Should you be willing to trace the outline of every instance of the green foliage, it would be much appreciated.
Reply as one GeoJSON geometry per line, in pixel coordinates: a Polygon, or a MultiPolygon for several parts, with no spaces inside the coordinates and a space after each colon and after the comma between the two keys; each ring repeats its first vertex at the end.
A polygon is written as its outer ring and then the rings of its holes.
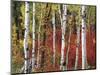
{"type": "Polygon", "coordinates": [[[94,6],[88,6],[87,8],[87,12],[88,16],[87,14],[88,25],[91,24],[95,25],[96,23],[96,7],[94,6]]]}

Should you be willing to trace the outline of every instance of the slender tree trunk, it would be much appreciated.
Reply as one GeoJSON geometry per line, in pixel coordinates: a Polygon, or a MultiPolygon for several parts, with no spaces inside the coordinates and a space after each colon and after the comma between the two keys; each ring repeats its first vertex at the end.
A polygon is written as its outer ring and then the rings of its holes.
{"type": "Polygon", "coordinates": [[[28,73],[28,57],[29,59],[28,54],[29,53],[28,46],[28,41],[29,29],[29,3],[27,2],[25,2],[25,29],[24,42],[24,51],[25,59],[24,64],[25,68],[24,73],[28,73]]]}
{"type": "Polygon", "coordinates": [[[61,43],[62,41],[61,52],[61,64],[60,69],[63,70],[64,70],[64,55],[65,43],[65,33],[66,23],[67,17],[66,19],[67,11],[67,5],[63,5],[63,9],[62,18],[61,22],[62,20],[61,30],[62,28],[62,39],[61,43]]]}
{"type": "Polygon", "coordinates": [[[70,26],[69,35],[68,42],[68,46],[66,56],[66,69],[67,71],[68,61],[69,51],[70,47],[71,35],[72,31],[70,26]]]}
{"type": "MultiPolygon", "coordinates": [[[[41,66],[40,65],[39,63],[40,57],[40,43],[41,39],[40,41],[41,30],[42,20],[42,10],[41,8],[40,20],[40,22],[38,30],[38,47],[37,60],[37,67],[41,66]]],[[[42,5],[41,4],[41,6],[42,6],[42,5]]]]}
{"type": "Polygon", "coordinates": [[[78,60],[79,62],[78,58],[79,60],[79,54],[80,42],[81,41],[80,38],[81,34],[80,36],[80,27],[81,23],[80,25],[81,21],[81,15],[80,6],[79,8],[78,15],[76,17],[76,23],[77,29],[77,33],[76,46],[76,53],[75,64],[74,69],[77,70],[78,66],[78,60]]]}
{"type": "Polygon", "coordinates": [[[32,36],[33,40],[33,44],[32,55],[32,69],[36,68],[35,67],[35,59],[36,61],[35,56],[35,3],[33,3],[33,38],[32,36]]]}
{"type": "Polygon", "coordinates": [[[55,29],[56,31],[55,24],[55,11],[53,10],[52,14],[52,18],[53,30],[53,63],[55,66],[55,56],[56,52],[55,54],[56,51],[55,46],[55,29]]]}
{"type": "Polygon", "coordinates": [[[40,65],[39,63],[40,57],[40,27],[39,25],[38,36],[38,48],[37,59],[37,67],[41,66],[40,65]]]}
{"type": "Polygon", "coordinates": [[[73,69],[77,70],[78,62],[78,57],[79,53],[78,50],[79,52],[80,40],[80,26],[77,26],[77,40],[76,53],[75,64],[75,68],[73,69]]]}
{"type": "Polygon", "coordinates": [[[86,6],[82,6],[82,30],[81,28],[82,32],[81,34],[82,40],[81,38],[82,44],[82,69],[86,69],[86,15],[85,10],[86,12],[86,6]]]}

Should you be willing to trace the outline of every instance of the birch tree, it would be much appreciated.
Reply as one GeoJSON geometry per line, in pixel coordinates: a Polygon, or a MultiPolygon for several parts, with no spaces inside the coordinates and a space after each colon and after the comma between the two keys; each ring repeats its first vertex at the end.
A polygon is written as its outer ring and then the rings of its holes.
{"type": "Polygon", "coordinates": [[[75,70],[77,70],[78,62],[78,56],[79,54],[78,50],[79,52],[80,40],[80,26],[77,26],[77,41],[76,46],[77,44],[76,48],[76,52],[75,65],[75,70]]]}
{"type": "Polygon", "coordinates": [[[71,30],[71,26],[69,29],[69,35],[68,42],[68,46],[66,56],[66,69],[67,71],[68,61],[69,51],[70,47],[71,35],[72,31],[71,30]]]}
{"type": "Polygon", "coordinates": [[[82,69],[86,69],[86,6],[83,5],[82,8],[82,27],[81,31],[82,29],[81,36],[82,40],[81,38],[82,44],[82,69]]]}
{"type": "Polygon", "coordinates": [[[42,7],[42,3],[41,5],[41,9],[40,14],[40,18],[38,30],[38,48],[37,61],[37,67],[41,66],[40,65],[39,63],[40,57],[40,43],[41,39],[40,41],[41,37],[40,39],[41,32],[42,20],[42,10],[43,12],[42,7]]]}
{"type": "Polygon", "coordinates": [[[73,17],[72,13],[69,17],[68,23],[69,27],[69,33],[68,42],[68,46],[66,56],[66,69],[67,71],[68,61],[69,63],[68,59],[70,47],[71,37],[72,29],[73,21],[73,17]]]}
{"type": "Polygon", "coordinates": [[[34,69],[35,65],[35,59],[36,61],[35,56],[35,3],[33,3],[33,43],[32,56],[32,69],[34,69]]]}
{"type": "Polygon", "coordinates": [[[28,54],[29,53],[28,46],[28,42],[29,30],[29,3],[27,2],[25,2],[25,29],[24,42],[24,53],[25,57],[24,66],[25,66],[24,73],[28,73],[28,57],[29,59],[28,54]]]}
{"type": "MultiPolygon", "coordinates": [[[[61,44],[62,42],[61,47],[61,64],[60,69],[63,70],[64,70],[64,64],[63,66],[64,62],[64,55],[65,43],[65,33],[66,23],[67,17],[66,19],[67,11],[67,5],[61,5],[63,6],[62,11],[63,11],[61,21],[61,25],[62,33],[62,37],[61,44]]],[[[61,13],[60,12],[60,14],[61,14],[61,13]]]]}
{"type": "Polygon", "coordinates": [[[55,65],[55,51],[56,53],[55,44],[55,29],[56,31],[55,24],[55,10],[51,10],[53,11],[52,14],[52,19],[53,31],[53,62],[55,65]]]}
{"type": "Polygon", "coordinates": [[[80,26],[78,26],[77,29],[77,43],[75,44],[77,44],[76,48],[76,52],[75,65],[75,71],[77,69],[78,63],[78,56],[79,52],[78,54],[79,49],[80,39],[80,26]]]}
{"type": "Polygon", "coordinates": [[[75,65],[74,69],[77,70],[78,62],[79,53],[80,41],[80,7],[79,10],[76,20],[77,22],[76,21],[77,29],[77,35],[76,48],[76,56],[75,61],[75,65]]]}

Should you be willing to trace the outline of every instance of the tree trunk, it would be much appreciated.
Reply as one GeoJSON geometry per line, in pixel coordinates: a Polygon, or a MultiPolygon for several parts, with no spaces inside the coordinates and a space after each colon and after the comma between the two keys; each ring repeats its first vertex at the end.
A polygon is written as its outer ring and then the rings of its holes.
{"type": "MultiPolygon", "coordinates": [[[[41,39],[40,41],[41,37],[40,39],[41,34],[41,30],[42,22],[42,8],[41,9],[40,18],[38,31],[38,47],[37,60],[37,67],[41,66],[40,65],[39,63],[40,59],[40,43],[41,39]]],[[[42,6],[42,4],[40,5],[42,6]]]]}
{"type": "Polygon", "coordinates": [[[33,38],[32,36],[33,40],[33,44],[32,55],[32,69],[34,69],[35,65],[35,59],[36,61],[35,56],[35,3],[33,3],[33,38]]]}
{"type": "Polygon", "coordinates": [[[63,70],[64,70],[64,61],[65,63],[64,59],[64,55],[65,43],[65,34],[66,22],[67,9],[67,5],[63,5],[63,11],[62,16],[61,20],[62,18],[61,22],[62,20],[61,24],[62,34],[62,39],[61,43],[62,41],[61,52],[61,64],[60,69],[63,70]]]}
{"type": "Polygon", "coordinates": [[[66,71],[67,69],[68,63],[68,59],[70,46],[71,37],[72,29],[71,31],[72,28],[70,26],[69,32],[68,45],[66,56],[66,71]]]}
{"type": "Polygon", "coordinates": [[[80,8],[79,6],[78,16],[77,14],[76,20],[77,32],[76,47],[76,51],[75,64],[74,69],[77,70],[78,64],[79,54],[80,42],[80,27],[81,23],[80,25],[81,17],[81,13],[80,8]]]}
{"type": "Polygon", "coordinates": [[[28,41],[29,29],[29,3],[27,2],[25,2],[25,29],[24,42],[24,51],[25,59],[24,64],[25,68],[24,73],[28,73],[28,58],[29,60],[28,53],[29,53],[28,46],[28,41]]]}
{"type": "Polygon", "coordinates": [[[85,14],[86,9],[85,8],[87,7],[83,6],[82,7],[82,29],[80,30],[82,30],[81,34],[82,40],[81,38],[82,44],[82,69],[86,69],[86,12],[85,14]]]}
{"type": "Polygon", "coordinates": [[[75,64],[75,68],[73,69],[77,70],[78,62],[78,57],[79,53],[78,50],[79,52],[80,40],[80,26],[77,26],[77,41],[76,45],[77,43],[76,49],[76,53],[75,64]]]}
{"type": "Polygon", "coordinates": [[[55,44],[55,32],[56,28],[55,27],[55,11],[53,9],[52,15],[52,19],[53,31],[53,63],[55,66],[55,51],[56,53],[55,44]]]}

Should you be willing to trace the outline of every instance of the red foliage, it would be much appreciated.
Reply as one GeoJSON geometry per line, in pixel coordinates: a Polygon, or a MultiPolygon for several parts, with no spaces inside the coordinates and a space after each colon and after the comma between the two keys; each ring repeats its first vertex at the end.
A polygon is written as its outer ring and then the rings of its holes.
{"type": "MultiPolygon", "coordinates": [[[[87,61],[88,65],[93,66],[97,66],[95,65],[96,63],[96,44],[95,37],[96,39],[95,32],[91,32],[91,34],[88,30],[87,32],[86,38],[86,42],[87,56],[87,61]]],[[[75,65],[76,51],[76,46],[77,34],[73,34],[72,32],[71,36],[70,40],[71,40],[69,44],[70,46],[68,58],[68,66],[67,64],[68,70],[73,70],[73,69],[75,65]]],[[[58,55],[61,55],[61,29],[57,30],[56,31],[56,52],[60,54],[58,55]]],[[[46,39],[46,47],[49,48],[49,49],[51,53],[51,57],[53,53],[53,33],[51,30],[50,32],[46,39]]],[[[82,55],[81,51],[82,53],[81,46],[81,37],[80,38],[80,44],[79,48],[78,63],[78,69],[81,69],[82,61],[82,55]]],[[[66,54],[68,46],[68,44],[66,44],[65,48],[65,52],[64,56],[65,54],[65,60],[66,58],[66,54]]],[[[50,66],[53,68],[49,68],[53,70],[55,69],[60,70],[57,68],[52,67],[54,66],[50,66]]],[[[66,36],[66,43],[68,40],[68,36],[66,36]]],[[[37,45],[38,43],[36,40],[36,48],[37,50],[37,45]]],[[[61,64],[58,65],[57,63],[56,67],[59,67],[60,65],[61,64]]],[[[42,46],[42,41],[41,44],[42,46]]],[[[79,34],[81,35],[81,33],[79,34]]],[[[59,62],[58,60],[57,62],[59,62]]]]}

